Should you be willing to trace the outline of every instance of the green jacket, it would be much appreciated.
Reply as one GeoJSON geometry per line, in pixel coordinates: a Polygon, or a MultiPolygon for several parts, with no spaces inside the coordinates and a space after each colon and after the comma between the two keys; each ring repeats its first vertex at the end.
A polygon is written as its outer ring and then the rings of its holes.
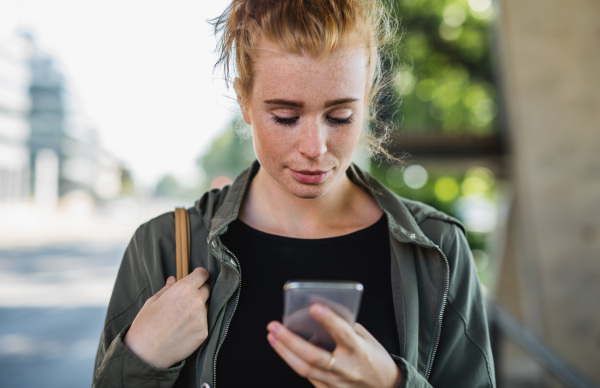
{"type": "MultiPolygon", "coordinates": [[[[348,170],[348,177],[372,194],[388,220],[392,260],[391,275],[400,354],[392,356],[402,371],[406,387],[495,387],[494,370],[483,299],[477,274],[462,226],[454,219],[428,206],[401,198],[387,189],[372,177],[354,166],[348,170]]],[[[241,280],[239,263],[234,255],[221,242],[220,235],[226,233],[228,224],[237,218],[242,200],[251,180],[260,167],[256,163],[235,180],[231,186],[208,192],[190,210],[192,269],[201,266],[210,272],[211,297],[208,310],[209,336],[197,351],[181,363],[167,369],[157,369],[141,361],[123,344],[122,340],[130,324],[147,299],[163,287],[168,276],[175,274],[174,217],[172,212],[160,216],[139,227],[125,252],[109,305],[95,364],[93,387],[215,387],[218,381],[215,370],[220,345],[226,336],[228,325],[237,306],[241,280]]]]}

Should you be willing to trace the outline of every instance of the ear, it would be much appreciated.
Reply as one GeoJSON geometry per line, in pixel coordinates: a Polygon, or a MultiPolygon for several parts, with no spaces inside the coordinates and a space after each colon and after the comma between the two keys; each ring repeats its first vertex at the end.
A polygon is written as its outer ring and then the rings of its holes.
{"type": "Polygon", "coordinates": [[[240,107],[244,121],[249,125],[251,125],[251,119],[249,109],[249,105],[247,102],[247,96],[241,81],[237,76],[234,82],[234,88],[236,92],[237,98],[238,103],[240,107]]]}

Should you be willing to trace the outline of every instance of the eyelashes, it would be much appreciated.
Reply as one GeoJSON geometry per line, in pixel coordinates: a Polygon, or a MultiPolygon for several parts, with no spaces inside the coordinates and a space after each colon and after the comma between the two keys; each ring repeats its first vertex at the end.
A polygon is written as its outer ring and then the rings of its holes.
{"type": "Polygon", "coordinates": [[[329,117],[327,119],[331,124],[336,125],[343,125],[350,124],[353,122],[354,116],[352,115],[349,116],[345,118],[341,118],[329,117]]]}
{"type": "Polygon", "coordinates": [[[289,117],[284,118],[277,116],[272,116],[272,120],[276,123],[285,126],[290,126],[290,127],[296,124],[298,120],[298,117],[289,117]]]}
{"type": "MultiPolygon", "coordinates": [[[[273,115],[271,118],[276,123],[287,127],[291,127],[298,123],[299,117],[281,117],[273,115]]],[[[355,116],[351,115],[345,118],[338,118],[327,116],[327,121],[333,126],[339,126],[351,124],[355,116]]]]}

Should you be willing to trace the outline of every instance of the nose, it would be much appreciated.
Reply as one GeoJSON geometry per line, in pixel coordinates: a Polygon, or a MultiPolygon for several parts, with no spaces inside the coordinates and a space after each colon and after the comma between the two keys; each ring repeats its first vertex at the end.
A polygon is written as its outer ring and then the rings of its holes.
{"type": "Polygon", "coordinates": [[[300,136],[298,148],[299,152],[309,159],[314,160],[318,159],[327,152],[327,128],[322,127],[317,121],[309,124],[300,132],[300,136]]]}

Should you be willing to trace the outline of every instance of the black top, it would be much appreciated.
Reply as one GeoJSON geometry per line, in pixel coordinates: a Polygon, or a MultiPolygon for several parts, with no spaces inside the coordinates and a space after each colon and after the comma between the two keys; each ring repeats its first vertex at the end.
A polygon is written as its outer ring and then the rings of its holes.
{"type": "Polygon", "coordinates": [[[217,371],[217,380],[220,387],[260,386],[311,387],[310,383],[296,374],[277,354],[268,343],[266,325],[273,320],[282,321],[283,309],[283,284],[289,280],[352,280],[361,282],[364,286],[363,298],[357,319],[390,353],[399,354],[398,343],[392,298],[390,271],[391,261],[388,230],[385,215],[378,222],[362,230],[343,236],[319,239],[301,239],[278,236],[259,231],[238,220],[231,224],[226,234],[222,236],[222,242],[239,260],[242,272],[239,304],[230,324],[227,336],[218,354],[217,371]]]}

